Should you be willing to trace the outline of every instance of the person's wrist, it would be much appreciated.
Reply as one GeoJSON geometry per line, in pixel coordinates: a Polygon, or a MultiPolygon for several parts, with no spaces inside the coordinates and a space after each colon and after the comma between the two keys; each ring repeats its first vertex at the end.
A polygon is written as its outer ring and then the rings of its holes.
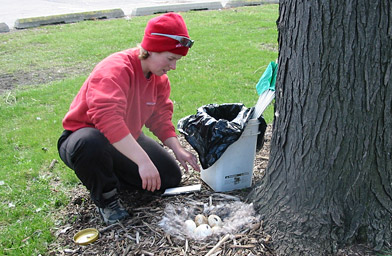
{"type": "Polygon", "coordinates": [[[145,166],[151,164],[151,161],[147,154],[145,154],[145,155],[138,158],[137,161],[134,162],[139,166],[139,168],[143,166],[145,166]]]}

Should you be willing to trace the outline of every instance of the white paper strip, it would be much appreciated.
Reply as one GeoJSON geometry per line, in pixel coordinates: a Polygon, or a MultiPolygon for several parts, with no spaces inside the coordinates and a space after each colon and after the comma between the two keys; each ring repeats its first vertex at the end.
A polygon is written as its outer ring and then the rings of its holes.
{"type": "Polygon", "coordinates": [[[201,184],[196,184],[198,185],[193,185],[180,187],[170,188],[166,189],[164,193],[161,195],[165,196],[170,195],[174,195],[186,193],[196,192],[201,190],[201,184]]]}

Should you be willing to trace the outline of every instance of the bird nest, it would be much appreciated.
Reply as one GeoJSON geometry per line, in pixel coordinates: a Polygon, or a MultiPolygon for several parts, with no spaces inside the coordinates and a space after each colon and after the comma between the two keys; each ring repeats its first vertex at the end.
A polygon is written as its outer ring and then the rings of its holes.
{"type": "MultiPolygon", "coordinates": [[[[242,233],[259,226],[260,222],[259,217],[255,215],[255,212],[252,204],[249,204],[239,201],[239,198],[222,194],[216,193],[210,196],[210,204],[203,204],[199,202],[188,201],[183,203],[175,204],[170,203],[165,207],[163,219],[158,223],[165,232],[179,239],[211,240],[210,241],[219,239],[223,235],[230,235],[232,236],[239,233],[242,233]],[[196,216],[217,216],[221,221],[221,223],[215,231],[211,231],[206,234],[197,234],[194,229],[187,228],[186,221],[195,219],[196,216]],[[225,202],[219,202],[217,205],[213,205],[213,198],[217,199],[221,196],[225,202]],[[232,202],[229,200],[235,200],[232,202]]],[[[205,217],[206,221],[205,223],[208,224],[207,217],[205,217]]]]}

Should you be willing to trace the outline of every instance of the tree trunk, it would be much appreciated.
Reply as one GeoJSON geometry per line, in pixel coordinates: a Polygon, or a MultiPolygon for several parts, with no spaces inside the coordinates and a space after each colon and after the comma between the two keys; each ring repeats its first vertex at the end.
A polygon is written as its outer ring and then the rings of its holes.
{"type": "Polygon", "coordinates": [[[375,250],[391,249],[392,237],[392,58],[392,4],[390,0],[304,1],[281,0],[278,23],[279,39],[279,66],[276,96],[276,117],[274,123],[269,166],[262,181],[256,185],[249,196],[264,221],[266,231],[273,237],[273,245],[279,255],[326,255],[338,253],[339,249],[355,244],[363,244],[375,250]]]}

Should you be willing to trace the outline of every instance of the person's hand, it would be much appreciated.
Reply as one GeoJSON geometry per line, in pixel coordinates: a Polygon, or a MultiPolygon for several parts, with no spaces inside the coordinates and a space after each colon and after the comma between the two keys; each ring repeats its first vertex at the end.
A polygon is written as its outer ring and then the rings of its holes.
{"type": "Polygon", "coordinates": [[[142,188],[147,190],[153,192],[156,190],[159,190],[161,186],[161,182],[160,175],[157,169],[154,164],[150,161],[151,162],[144,163],[139,165],[139,174],[142,180],[142,188]]]}
{"type": "Polygon", "coordinates": [[[197,158],[195,155],[188,151],[182,148],[180,148],[180,149],[174,152],[176,156],[176,159],[179,161],[186,171],[188,171],[188,168],[187,163],[189,163],[195,171],[200,171],[200,168],[198,164],[197,158]]]}
{"type": "Polygon", "coordinates": [[[142,182],[142,188],[152,192],[161,188],[161,182],[160,175],[157,169],[147,154],[136,141],[131,134],[127,134],[124,138],[117,142],[113,143],[113,145],[116,149],[138,165],[138,169],[142,182]]]}
{"type": "Polygon", "coordinates": [[[194,170],[199,171],[200,171],[200,168],[198,164],[197,158],[195,155],[188,151],[183,148],[176,137],[170,137],[164,141],[165,146],[166,145],[173,150],[174,154],[175,154],[176,158],[184,168],[187,172],[188,170],[187,162],[191,165],[194,170]]]}

